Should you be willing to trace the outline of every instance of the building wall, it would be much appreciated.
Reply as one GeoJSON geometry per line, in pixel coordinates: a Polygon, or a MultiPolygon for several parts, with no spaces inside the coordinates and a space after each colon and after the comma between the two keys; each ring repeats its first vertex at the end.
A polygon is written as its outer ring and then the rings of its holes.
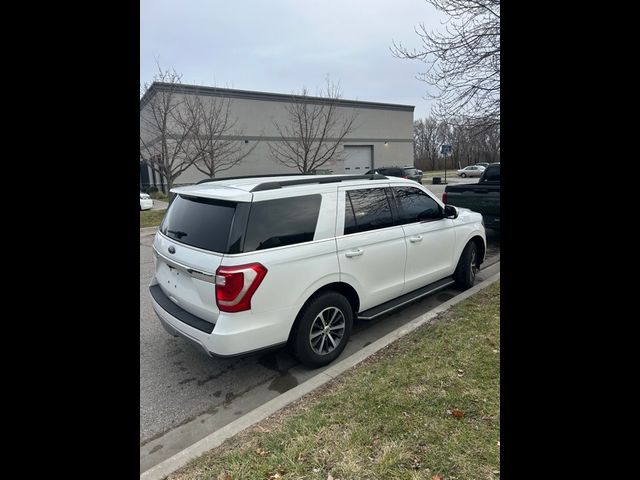
{"type": "MultiPolygon", "coordinates": [[[[271,157],[268,146],[268,142],[277,142],[279,137],[274,122],[284,125],[288,122],[287,103],[283,101],[263,100],[240,98],[230,98],[231,117],[239,119],[235,129],[244,132],[237,138],[241,146],[248,148],[259,142],[254,151],[238,165],[226,171],[220,173],[218,177],[282,173],[297,173],[296,169],[289,168],[279,163],[271,157]],[[250,141],[245,145],[244,140],[250,141]]],[[[393,109],[338,106],[337,111],[339,115],[351,116],[356,113],[355,129],[343,141],[343,145],[373,145],[373,167],[413,164],[413,111],[407,109],[399,110],[393,109]]],[[[205,178],[204,174],[191,167],[176,180],[175,184],[190,184],[205,178]]],[[[335,173],[344,173],[343,161],[331,161],[318,168],[331,170],[335,173]]],[[[220,96],[205,96],[203,97],[222,101],[220,96]]],[[[141,116],[149,113],[142,107],[141,116]]]]}

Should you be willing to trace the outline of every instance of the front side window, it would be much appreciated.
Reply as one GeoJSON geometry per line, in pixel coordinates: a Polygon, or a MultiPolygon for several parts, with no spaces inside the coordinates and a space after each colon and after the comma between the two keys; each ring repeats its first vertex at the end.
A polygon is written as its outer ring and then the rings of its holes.
{"type": "Polygon", "coordinates": [[[393,225],[393,219],[389,201],[384,188],[375,188],[373,189],[353,190],[346,192],[345,201],[345,218],[344,235],[367,231],[388,227],[393,225]]]}
{"type": "Polygon", "coordinates": [[[312,241],[314,237],[320,209],[321,199],[321,194],[309,195],[254,202],[251,206],[244,247],[244,252],[254,251],[312,241]]]}
{"type": "Polygon", "coordinates": [[[399,214],[401,223],[403,224],[442,219],[442,211],[436,201],[418,188],[410,187],[394,187],[393,192],[398,205],[399,214]]]}

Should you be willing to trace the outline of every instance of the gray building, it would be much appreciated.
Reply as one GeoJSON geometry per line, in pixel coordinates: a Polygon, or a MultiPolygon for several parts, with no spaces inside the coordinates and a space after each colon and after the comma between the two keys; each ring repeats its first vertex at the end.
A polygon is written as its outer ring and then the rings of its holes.
{"type": "MultiPolygon", "coordinates": [[[[237,142],[248,149],[255,144],[255,148],[242,162],[230,169],[220,173],[216,177],[286,173],[298,173],[296,169],[284,165],[273,158],[269,148],[269,143],[282,141],[274,124],[285,124],[290,121],[287,106],[294,102],[320,103],[327,100],[317,97],[303,96],[188,85],[170,86],[166,84],[154,83],[140,100],[141,137],[143,116],[151,114],[149,106],[154,96],[162,94],[163,89],[173,88],[174,94],[184,99],[190,97],[216,97],[229,102],[230,116],[237,120],[236,128],[241,131],[242,135],[229,135],[229,139],[237,142]]],[[[322,172],[341,174],[361,174],[372,168],[396,165],[413,165],[413,118],[414,106],[340,99],[335,101],[336,113],[345,117],[357,115],[353,130],[345,137],[338,148],[340,160],[333,159],[319,168],[322,172]]],[[[141,161],[140,168],[140,188],[151,186],[161,187],[163,182],[159,175],[141,161]]],[[[178,185],[194,183],[205,178],[205,175],[192,166],[178,177],[174,183],[178,185]]],[[[153,142],[154,138],[147,138],[146,142],[153,142]]]]}

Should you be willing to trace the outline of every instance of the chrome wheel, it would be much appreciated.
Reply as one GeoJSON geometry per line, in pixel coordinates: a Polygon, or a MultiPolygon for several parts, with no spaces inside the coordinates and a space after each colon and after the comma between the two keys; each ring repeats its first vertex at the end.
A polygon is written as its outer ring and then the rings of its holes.
{"type": "Polygon", "coordinates": [[[325,355],[333,351],[340,343],[344,335],[346,326],[345,318],[343,313],[338,307],[328,307],[320,312],[315,318],[311,326],[309,337],[310,344],[312,349],[316,354],[325,355]]]}

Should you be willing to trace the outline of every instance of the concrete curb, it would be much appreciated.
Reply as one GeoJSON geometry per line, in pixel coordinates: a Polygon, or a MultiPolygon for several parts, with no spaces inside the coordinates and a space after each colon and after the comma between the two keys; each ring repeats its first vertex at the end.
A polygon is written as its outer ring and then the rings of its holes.
{"type": "Polygon", "coordinates": [[[496,282],[500,277],[500,271],[482,282],[407,323],[301,384],[289,390],[268,402],[230,423],[190,446],[144,472],[140,476],[141,480],[160,480],[182,467],[192,460],[217,447],[230,438],[257,423],[323,385],[364,360],[396,340],[410,333],[458,303],[496,282]]]}
{"type": "Polygon", "coordinates": [[[146,236],[154,234],[157,232],[158,228],[159,227],[155,226],[153,227],[148,227],[140,228],[140,236],[146,236]]]}

